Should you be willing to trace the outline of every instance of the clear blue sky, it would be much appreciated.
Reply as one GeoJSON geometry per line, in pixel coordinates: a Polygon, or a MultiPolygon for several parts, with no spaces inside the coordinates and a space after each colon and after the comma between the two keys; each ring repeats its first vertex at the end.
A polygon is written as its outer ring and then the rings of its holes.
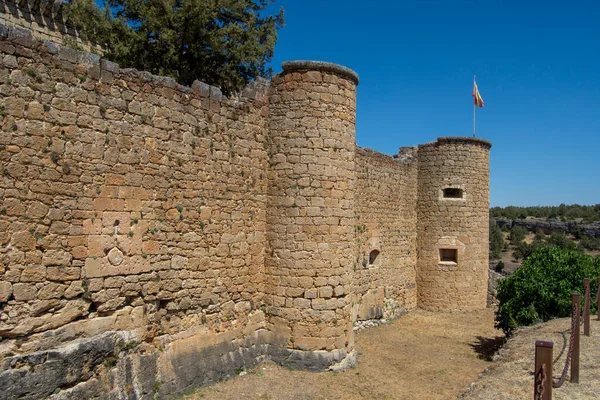
{"type": "Polygon", "coordinates": [[[477,110],[477,136],[491,141],[491,206],[521,205],[600,204],[600,172],[598,166],[600,151],[600,0],[510,0],[410,0],[359,1],[355,0],[275,0],[274,8],[285,7],[286,25],[280,32],[273,63],[274,72],[280,72],[282,61],[302,59],[327,61],[341,64],[353,69],[360,75],[357,106],[357,144],[388,154],[396,154],[399,146],[408,146],[433,141],[439,136],[472,136],[473,118],[472,79],[475,74],[486,107],[477,110]]]}

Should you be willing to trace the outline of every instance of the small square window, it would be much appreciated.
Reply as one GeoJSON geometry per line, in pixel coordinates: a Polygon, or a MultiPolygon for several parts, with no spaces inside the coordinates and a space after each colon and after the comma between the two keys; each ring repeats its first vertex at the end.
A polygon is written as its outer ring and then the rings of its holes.
{"type": "Polygon", "coordinates": [[[457,249],[439,249],[440,257],[440,262],[450,262],[457,263],[457,249]]]}
{"type": "Polygon", "coordinates": [[[443,191],[443,197],[445,198],[462,199],[463,197],[463,190],[458,188],[444,188],[443,191]]]}

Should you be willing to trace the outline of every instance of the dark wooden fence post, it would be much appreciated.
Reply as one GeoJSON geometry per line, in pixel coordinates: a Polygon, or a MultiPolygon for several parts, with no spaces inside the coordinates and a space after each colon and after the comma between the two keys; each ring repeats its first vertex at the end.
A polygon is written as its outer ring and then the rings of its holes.
{"type": "Polygon", "coordinates": [[[584,310],[583,314],[584,322],[584,335],[590,337],[590,301],[591,303],[590,294],[590,279],[585,277],[584,282],[584,288],[585,292],[584,293],[585,297],[584,302],[584,310]]]}
{"type": "MultiPolygon", "coordinates": [[[[597,291],[597,299],[596,297],[597,305],[597,320],[599,320],[600,322],[600,295],[598,295],[599,292],[600,294],[600,290],[598,290],[597,291]]],[[[598,279],[598,288],[600,289],[600,276],[598,279]]]]}
{"type": "Polygon", "coordinates": [[[552,374],[553,352],[553,342],[543,341],[535,341],[535,358],[534,381],[534,400],[552,400],[552,374]]]}
{"type": "Polygon", "coordinates": [[[573,310],[575,319],[575,323],[573,327],[574,331],[570,333],[573,335],[573,351],[571,359],[571,377],[570,382],[575,383],[579,383],[579,369],[580,363],[579,361],[580,345],[580,294],[579,293],[573,293],[572,298],[573,310]]]}

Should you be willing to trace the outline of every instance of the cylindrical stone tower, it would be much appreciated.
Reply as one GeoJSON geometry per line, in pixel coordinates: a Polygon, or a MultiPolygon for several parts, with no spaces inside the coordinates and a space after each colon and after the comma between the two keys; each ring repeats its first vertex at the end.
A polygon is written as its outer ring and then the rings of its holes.
{"type": "Polygon", "coordinates": [[[417,281],[418,307],[431,310],[472,310],[485,308],[488,288],[489,184],[489,151],[492,143],[481,139],[465,137],[441,137],[435,142],[419,146],[418,150],[417,263],[417,281]]]}
{"type": "Polygon", "coordinates": [[[269,111],[269,140],[268,147],[270,162],[268,177],[267,238],[268,244],[265,274],[265,300],[273,344],[271,354],[278,361],[292,367],[319,370],[335,364],[353,362],[354,347],[349,290],[353,271],[355,162],[355,130],[357,73],[344,67],[328,63],[308,61],[283,62],[283,72],[272,78],[269,111]]]}

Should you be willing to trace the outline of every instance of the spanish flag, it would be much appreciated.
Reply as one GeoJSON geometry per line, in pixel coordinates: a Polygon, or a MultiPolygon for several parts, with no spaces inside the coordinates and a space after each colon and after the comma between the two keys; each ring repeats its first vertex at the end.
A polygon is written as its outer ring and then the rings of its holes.
{"type": "Polygon", "coordinates": [[[474,98],[474,106],[481,107],[479,108],[484,107],[484,102],[480,94],[476,83],[474,78],[474,88],[472,94],[472,95],[474,98]]]}

